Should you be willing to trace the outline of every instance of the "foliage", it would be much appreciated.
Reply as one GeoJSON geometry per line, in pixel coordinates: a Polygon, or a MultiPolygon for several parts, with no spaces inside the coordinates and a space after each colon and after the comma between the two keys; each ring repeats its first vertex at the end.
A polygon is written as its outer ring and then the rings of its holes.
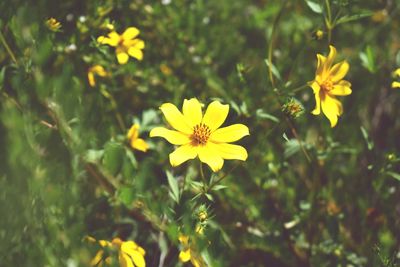
{"type": "Polygon", "coordinates": [[[99,240],[134,240],[144,251],[147,266],[283,266],[396,266],[400,264],[400,110],[400,90],[391,88],[393,70],[400,68],[399,7],[398,1],[316,0],[252,0],[233,1],[177,0],[27,1],[0,1],[0,232],[0,266],[88,266],[99,248],[87,242],[87,235],[99,240]],[[240,123],[249,127],[250,135],[237,142],[248,151],[247,161],[226,161],[222,169],[215,173],[195,159],[172,168],[168,156],[175,148],[160,138],[149,138],[149,132],[156,127],[166,125],[159,107],[168,101],[180,108],[184,100],[194,97],[206,106],[214,100],[229,104],[230,110],[224,126],[240,123]],[[325,117],[311,114],[315,106],[313,90],[307,83],[315,78],[317,63],[316,54],[328,55],[330,45],[336,46],[338,61],[347,61],[351,67],[345,79],[351,82],[352,95],[339,98],[345,109],[333,129],[325,117]],[[118,64],[116,48],[100,44],[96,39],[113,31],[122,33],[131,26],[140,30],[139,39],[144,41],[143,57],[140,61],[131,56],[126,64],[118,64]],[[135,140],[141,140],[139,146],[131,147],[135,140]]]}

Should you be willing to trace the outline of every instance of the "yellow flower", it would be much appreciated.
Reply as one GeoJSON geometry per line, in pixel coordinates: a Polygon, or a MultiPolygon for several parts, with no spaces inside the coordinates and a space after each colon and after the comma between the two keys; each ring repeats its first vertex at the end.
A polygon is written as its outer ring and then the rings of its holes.
{"type": "MultiPolygon", "coordinates": [[[[394,81],[393,81],[391,87],[392,85],[393,90],[395,88],[400,88],[400,82],[394,81]]],[[[393,73],[393,76],[396,77],[400,77],[400,68],[396,69],[393,73]]]]}
{"type": "Polygon", "coordinates": [[[309,85],[313,90],[316,102],[316,107],[311,113],[315,115],[319,115],[322,108],[322,111],[329,120],[332,128],[337,124],[338,118],[343,113],[342,103],[334,96],[343,96],[351,94],[351,83],[345,80],[342,80],[349,70],[349,65],[346,60],[332,66],[334,60],[336,56],[336,48],[330,45],[330,51],[328,57],[322,56],[321,54],[317,54],[318,65],[315,76],[315,80],[309,82],[309,85]]]}
{"type": "Polygon", "coordinates": [[[108,37],[104,36],[98,36],[97,41],[101,44],[107,44],[113,47],[116,47],[116,56],[119,64],[125,64],[128,62],[129,56],[133,57],[139,60],[143,60],[143,54],[142,49],[144,49],[145,45],[144,41],[135,37],[141,32],[137,28],[133,27],[129,27],[120,35],[115,31],[109,32],[108,37]]]}
{"type": "Polygon", "coordinates": [[[88,76],[88,81],[90,86],[93,87],[96,85],[95,79],[95,75],[102,77],[105,77],[109,75],[109,73],[105,71],[104,67],[100,65],[95,65],[89,68],[87,76],[88,76]]]}
{"type": "MultiPolygon", "coordinates": [[[[104,262],[109,266],[112,262],[111,254],[106,252],[107,249],[112,250],[118,250],[118,259],[120,267],[145,267],[146,265],[144,257],[145,253],[144,249],[132,241],[123,241],[118,238],[114,238],[111,242],[104,240],[99,240],[98,242],[102,249],[100,249],[92,260],[90,264],[92,266],[102,266],[104,262]]],[[[91,237],[87,237],[88,241],[95,242],[95,239],[91,237]]]]}
{"type": "Polygon", "coordinates": [[[148,145],[143,139],[139,138],[138,139],[139,133],[139,125],[137,124],[133,124],[135,125],[132,125],[127,134],[127,137],[129,141],[130,145],[133,149],[136,149],[145,152],[148,150],[148,145]]]}
{"type": "Polygon", "coordinates": [[[54,18],[49,18],[46,22],[46,26],[52,31],[56,32],[60,30],[61,26],[62,26],[60,22],[59,22],[54,18]]]}
{"type": "Polygon", "coordinates": [[[189,237],[184,235],[180,234],[178,240],[179,238],[180,244],[181,242],[182,249],[179,254],[179,260],[184,263],[190,261],[194,267],[201,267],[205,266],[202,259],[191,247],[189,243],[189,237]]]}
{"type": "Polygon", "coordinates": [[[201,161],[209,165],[214,172],[221,169],[225,159],[232,160],[230,159],[246,160],[248,155],[246,149],[241,146],[227,143],[236,141],[249,134],[249,128],[242,124],[235,124],[227,127],[219,128],[225,120],[229,111],[229,105],[224,105],[217,101],[212,102],[208,107],[204,115],[202,113],[202,106],[196,98],[188,100],[184,99],[183,108],[183,114],[178,110],[176,106],[170,103],[163,104],[160,108],[167,121],[175,130],[170,130],[163,127],[157,127],[151,130],[150,137],[162,137],[172,144],[181,146],[169,155],[170,162],[172,166],[177,166],[190,159],[194,159],[198,156],[201,161]]]}

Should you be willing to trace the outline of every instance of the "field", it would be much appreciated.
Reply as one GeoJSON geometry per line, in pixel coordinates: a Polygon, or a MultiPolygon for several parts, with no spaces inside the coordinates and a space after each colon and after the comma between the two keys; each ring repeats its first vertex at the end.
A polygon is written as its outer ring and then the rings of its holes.
{"type": "Polygon", "coordinates": [[[148,0],[52,1],[0,0],[0,266],[34,267],[38,266],[193,267],[400,267],[400,2],[396,0],[148,0]]]}

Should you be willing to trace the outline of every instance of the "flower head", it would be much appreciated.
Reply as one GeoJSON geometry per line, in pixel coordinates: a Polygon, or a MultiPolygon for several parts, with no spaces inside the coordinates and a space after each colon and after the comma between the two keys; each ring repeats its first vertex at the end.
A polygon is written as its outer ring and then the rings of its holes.
{"type": "MultiPolygon", "coordinates": [[[[144,257],[145,256],[145,252],[143,248],[139,246],[133,241],[123,241],[118,238],[114,238],[111,242],[104,240],[99,240],[98,243],[100,245],[101,249],[97,252],[95,256],[91,261],[91,266],[102,266],[104,262],[107,266],[108,265],[112,264],[112,251],[118,251],[118,260],[121,267],[145,267],[146,265],[144,257]]],[[[95,238],[89,237],[86,239],[91,242],[96,242],[95,238]]]]}
{"type": "Polygon", "coordinates": [[[95,75],[102,77],[105,77],[109,75],[108,71],[107,73],[103,66],[99,65],[95,65],[89,68],[87,76],[88,76],[88,81],[90,86],[93,87],[96,85],[95,79],[95,75]]]}
{"type": "Polygon", "coordinates": [[[148,144],[142,139],[138,137],[139,135],[139,125],[137,124],[133,124],[135,125],[132,125],[127,134],[127,139],[129,140],[130,146],[134,149],[136,149],[145,152],[148,150],[148,144]]]}
{"type": "Polygon", "coordinates": [[[151,130],[150,137],[163,137],[169,142],[175,145],[180,145],[177,149],[169,155],[170,162],[172,166],[177,166],[190,159],[194,159],[198,156],[201,161],[209,165],[211,169],[215,172],[221,169],[225,159],[232,160],[230,159],[246,160],[248,155],[246,149],[241,146],[227,143],[236,141],[249,134],[249,128],[242,124],[236,124],[226,127],[220,128],[227,116],[229,111],[229,105],[224,105],[217,101],[213,101],[208,107],[204,115],[202,113],[202,106],[196,98],[188,100],[184,99],[183,108],[183,113],[180,112],[176,106],[170,103],[163,104],[160,108],[167,121],[174,130],[170,130],[163,127],[157,127],[151,130]]]}
{"type": "Polygon", "coordinates": [[[121,35],[114,31],[110,32],[107,36],[99,36],[96,41],[102,44],[106,44],[116,48],[116,56],[119,64],[125,64],[128,62],[129,56],[133,57],[139,60],[143,60],[143,54],[142,50],[144,49],[145,45],[144,41],[135,37],[141,32],[137,28],[133,27],[129,27],[121,35]]]}
{"type": "Polygon", "coordinates": [[[46,21],[46,25],[48,29],[54,32],[58,32],[60,30],[61,26],[62,26],[60,22],[59,22],[54,18],[50,18],[46,21]]]}
{"type": "MultiPolygon", "coordinates": [[[[396,81],[393,81],[391,87],[392,85],[393,90],[395,88],[400,88],[400,82],[396,81]]],[[[400,68],[396,69],[393,73],[393,76],[396,77],[400,77],[400,68]]]]}
{"type": "Polygon", "coordinates": [[[336,56],[336,48],[330,45],[330,51],[328,57],[326,57],[320,54],[317,54],[318,63],[315,75],[315,79],[308,83],[313,90],[316,102],[316,107],[311,113],[315,115],[319,115],[322,108],[322,111],[329,120],[332,128],[337,124],[338,118],[343,113],[342,103],[334,96],[343,96],[351,94],[351,83],[343,79],[349,69],[349,65],[346,60],[332,66],[334,60],[336,56]]]}

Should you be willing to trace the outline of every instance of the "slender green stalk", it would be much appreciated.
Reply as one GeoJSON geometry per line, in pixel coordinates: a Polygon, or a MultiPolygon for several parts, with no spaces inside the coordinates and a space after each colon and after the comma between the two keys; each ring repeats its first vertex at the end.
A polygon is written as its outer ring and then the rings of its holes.
{"type": "Polygon", "coordinates": [[[333,29],[332,20],[331,10],[329,0],[325,0],[325,2],[327,13],[327,18],[325,18],[326,26],[328,34],[328,45],[332,44],[331,43],[332,29],[333,29]]]}
{"type": "Polygon", "coordinates": [[[7,51],[11,58],[15,64],[18,64],[17,60],[14,54],[9,46],[6,41],[1,31],[0,32],[0,40],[7,51]]]}

